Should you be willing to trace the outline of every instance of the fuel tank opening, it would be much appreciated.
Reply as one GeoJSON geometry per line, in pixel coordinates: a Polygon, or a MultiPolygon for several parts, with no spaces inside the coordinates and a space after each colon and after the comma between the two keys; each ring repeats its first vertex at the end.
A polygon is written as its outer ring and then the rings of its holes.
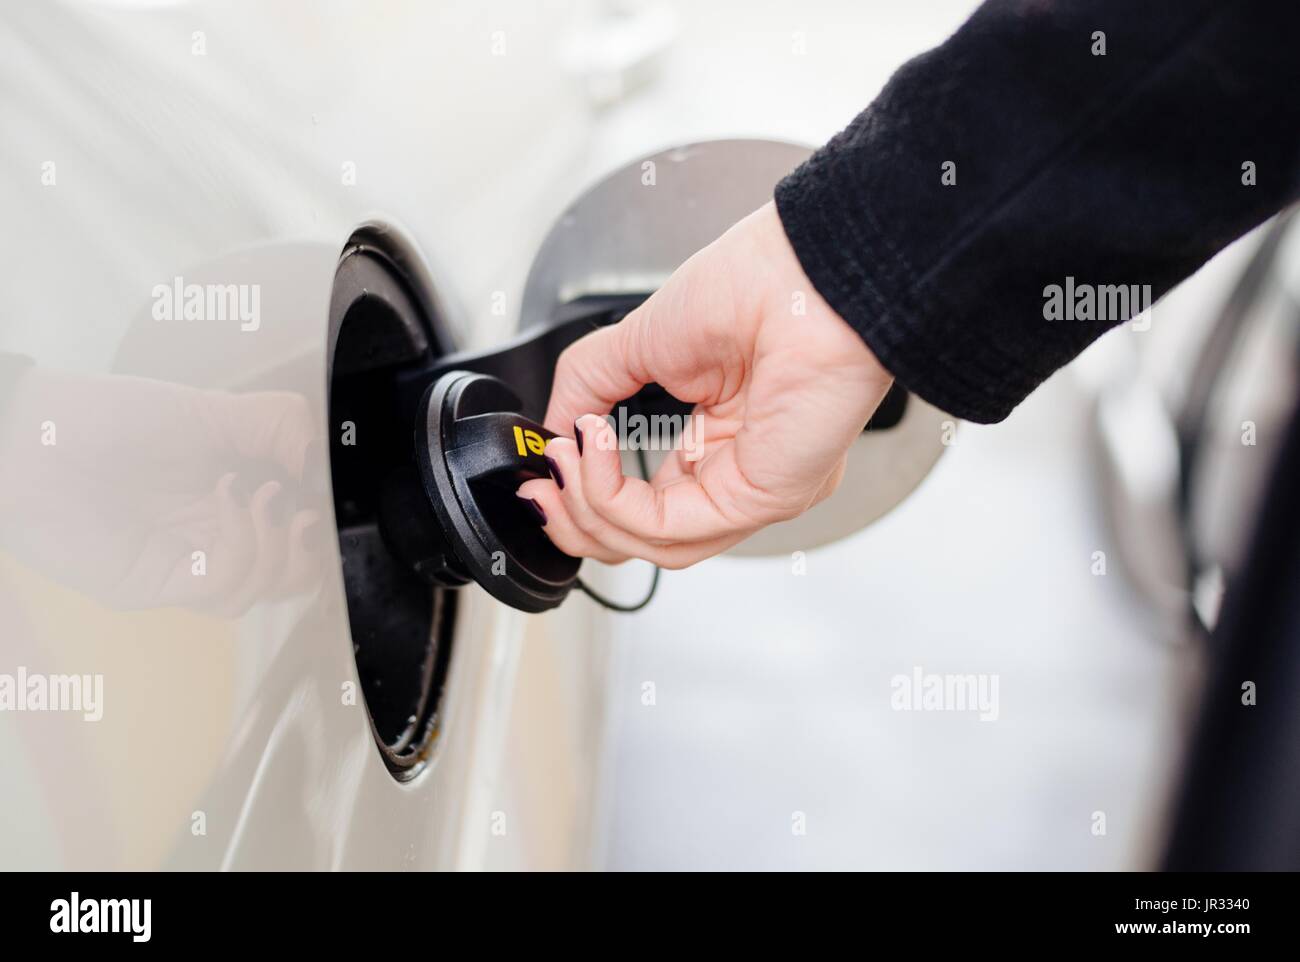
{"type": "MultiPolygon", "coordinates": [[[[458,594],[422,576],[401,558],[403,545],[391,543],[381,522],[382,505],[401,503],[400,492],[419,493],[420,479],[412,457],[411,424],[398,415],[398,379],[403,372],[427,366],[451,349],[420,261],[412,246],[390,229],[369,225],[355,232],[344,249],[335,276],[330,308],[329,397],[330,465],[348,619],[359,681],[370,726],[385,762],[395,776],[406,780],[420,771],[434,747],[440,724],[441,697],[450,665],[458,594]]],[[[434,522],[422,498],[409,497],[409,524],[414,528],[434,522]]]]}

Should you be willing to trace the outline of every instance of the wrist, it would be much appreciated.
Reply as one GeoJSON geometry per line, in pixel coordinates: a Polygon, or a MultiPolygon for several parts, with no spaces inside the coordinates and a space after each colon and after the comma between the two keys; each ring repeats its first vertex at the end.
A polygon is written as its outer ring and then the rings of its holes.
{"type": "Polygon", "coordinates": [[[770,300],[763,312],[776,318],[784,314],[807,319],[810,327],[825,330],[833,341],[838,361],[847,366],[856,367],[863,380],[882,396],[893,382],[893,374],[887,370],[857,331],[835,311],[817,289],[802,267],[797,254],[786,233],[774,201],[769,201],[749,217],[762,268],[772,281],[763,285],[770,300]]]}

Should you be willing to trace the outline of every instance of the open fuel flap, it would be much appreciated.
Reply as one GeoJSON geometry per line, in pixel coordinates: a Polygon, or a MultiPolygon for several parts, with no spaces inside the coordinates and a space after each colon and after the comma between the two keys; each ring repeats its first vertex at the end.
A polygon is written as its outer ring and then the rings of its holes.
{"type": "Polygon", "coordinates": [[[336,269],[329,319],[328,386],[331,480],[349,625],[360,686],[373,733],[388,768],[399,778],[410,778],[424,766],[438,730],[440,702],[450,660],[456,614],[456,591],[430,581],[397,554],[380,515],[402,509],[410,526],[431,525],[431,508],[418,494],[419,480],[412,459],[412,423],[398,414],[398,392],[403,374],[424,369],[452,350],[442,314],[416,248],[398,231],[373,223],[356,231],[345,246],[336,269]]]}

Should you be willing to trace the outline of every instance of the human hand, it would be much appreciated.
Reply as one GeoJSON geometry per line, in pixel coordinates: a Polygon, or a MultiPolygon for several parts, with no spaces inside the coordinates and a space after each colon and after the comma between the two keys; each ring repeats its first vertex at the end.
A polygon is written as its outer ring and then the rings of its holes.
{"type": "Polygon", "coordinates": [[[527,481],[517,493],[536,502],[545,516],[544,531],[563,552],[614,564],[635,556],[668,568],[683,568],[723,551],[767,525],[796,517],[829,495],[842,479],[847,451],[889,389],[892,379],[862,340],[817,293],[799,265],[772,203],[766,204],[684,263],[654,295],[620,322],[589,334],[565,350],[558,361],[545,426],[559,435],[545,448],[554,478],[527,481]],[[649,482],[623,475],[616,432],[601,415],[651,381],[694,407],[703,431],[691,451],[674,450],[649,482]]]}
{"type": "Polygon", "coordinates": [[[0,529],[5,547],[26,564],[115,608],[189,607],[231,616],[256,603],[307,589],[317,576],[329,526],[325,496],[314,497],[304,477],[314,466],[307,463],[315,430],[306,399],[290,392],[229,393],[128,376],[71,374],[35,368],[24,376],[0,429],[0,529]]]}

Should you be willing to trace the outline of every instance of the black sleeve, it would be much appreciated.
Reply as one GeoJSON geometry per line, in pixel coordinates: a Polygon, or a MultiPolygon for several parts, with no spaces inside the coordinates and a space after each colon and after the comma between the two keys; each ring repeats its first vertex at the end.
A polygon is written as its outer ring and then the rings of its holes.
{"type": "Polygon", "coordinates": [[[953,414],[979,423],[1001,420],[1033,389],[1124,316],[1096,317],[1124,306],[1111,288],[1108,311],[1079,304],[1084,320],[1046,319],[1051,284],[1083,296],[1086,286],[1145,285],[1156,299],[1220,249],[1297,198],[1300,173],[1300,2],[1285,0],[988,0],[946,43],[902,66],[872,105],[776,188],[776,206],[795,252],[817,290],[858,333],[903,386],[953,414]]]}

